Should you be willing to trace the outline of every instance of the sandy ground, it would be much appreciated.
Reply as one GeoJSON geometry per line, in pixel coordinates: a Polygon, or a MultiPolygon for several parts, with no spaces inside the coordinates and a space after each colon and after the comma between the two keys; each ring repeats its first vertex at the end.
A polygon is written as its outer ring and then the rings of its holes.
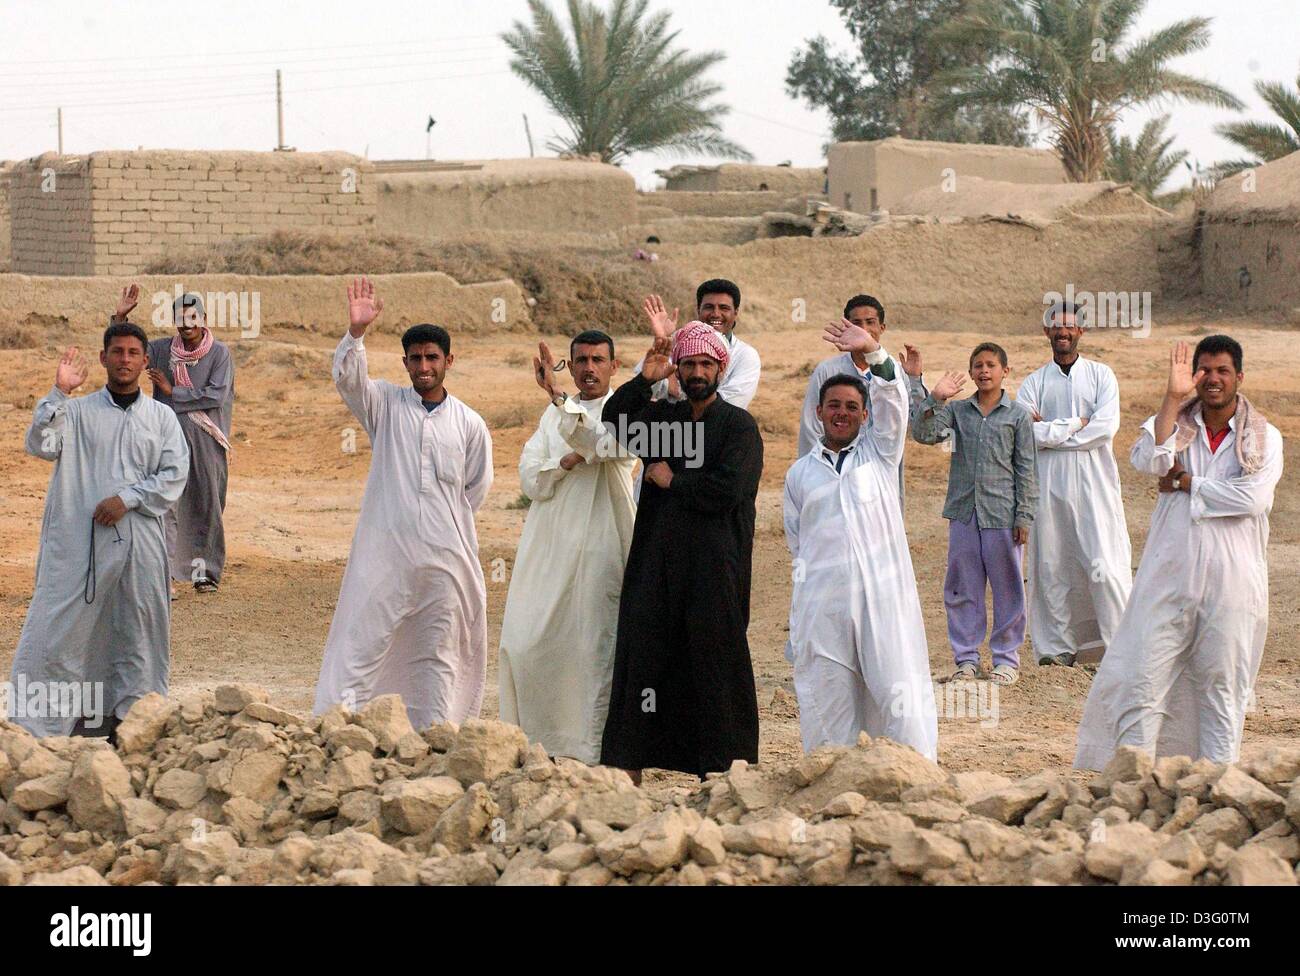
{"type": "MultiPolygon", "coordinates": [[[[281,328],[235,344],[238,367],[233,469],[226,515],[230,557],[220,594],[202,597],[186,589],[174,607],[172,689],[208,687],[230,680],[262,684],[284,706],[309,711],[323,645],[336,599],[370,459],[368,440],[331,387],[328,363],[338,335],[281,328]]],[[[766,761],[796,757],[800,748],[790,668],[782,656],[790,591],[790,561],[780,526],[781,484],[795,452],[798,412],[810,367],[831,351],[812,324],[799,330],[745,332],[762,353],[765,373],[753,409],[764,435],[766,464],[759,498],[750,638],[761,713],[761,758],[766,761]]],[[[1246,346],[1247,393],[1287,438],[1287,468],[1297,471],[1300,419],[1294,329],[1235,320],[1230,323],[1170,322],[1144,341],[1116,332],[1085,335],[1083,351],[1112,365],[1121,381],[1124,423],[1116,442],[1135,563],[1140,555],[1156,493],[1154,482],[1133,472],[1126,459],[1138,424],[1155,409],[1163,389],[1169,341],[1228,330],[1246,346]]],[[[493,431],[496,482],[479,518],[493,660],[514,552],[525,512],[511,506],[519,497],[517,458],[545,403],[531,376],[532,337],[501,335],[458,339],[449,388],[483,414],[493,431]]],[[[53,383],[57,343],[76,339],[94,350],[97,336],[56,334],[41,348],[0,349],[0,582],[0,672],[7,676],[31,592],[49,464],[26,455],[20,445],[35,402],[53,383]]],[[[983,768],[1015,776],[1069,765],[1090,675],[1082,669],[1037,668],[1027,647],[1021,683],[984,702],[982,714],[953,714],[941,704],[939,761],[952,770],[983,768]]],[[[1287,475],[1280,486],[1272,516],[1270,637],[1245,738],[1245,755],[1300,734],[1300,581],[1300,498],[1287,475]]],[[[936,676],[951,669],[940,590],[945,562],[947,524],[941,517],[948,455],[909,441],[906,459],[906,520],[936,676]]],[[[892,323],[883,340],[894,351],[906,340],[921,346],[931,382],[943,369],[964,368],[968,351],[981,339],[995,337],[1008,348],[1014,370],[1010,386],[1050,357],[1040,329],[1009,322],[986,333],[908,329],[905,323],[892,323]]],[[[371,344],[371,368],[375,376],[404,381],[398,338],[384,334],[371,344]]],[[[619,349],[626,364],[635,363],[647,341],[631,335],[619,349]]],[[[494,659],[482,715],[496,716],[497,703],[494,659]]],[[[686,778],[656,773],[647,782],[667,787],[686,778]]],[[[102,383],[102,370],[94,368],[90,386],[102,383]]],[[[553,349],[567,342],[551,336],[553,349]]]]}

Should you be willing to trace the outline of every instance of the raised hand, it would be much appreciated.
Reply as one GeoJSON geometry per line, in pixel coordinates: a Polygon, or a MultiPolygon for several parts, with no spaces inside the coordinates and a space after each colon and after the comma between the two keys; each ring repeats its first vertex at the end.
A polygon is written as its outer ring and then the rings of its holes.
{"type": "Polygon", "coordinates": [[[642,367],[641,374],[647,381],[654,383],[667,378],[675,371],[675,367],[670,358],[672,346],[671,340],[665,336],[657,336],[653,341],[652,345],[646,355],[642,367]]]}
{"type": "Polygon", "coordinates": [[[63,392],[69,395],[87,379],[89,372],[89,368],[85,358],[81,356],[76,346],[69,346],[61,358],[56,370],[55,385],[63,392]]]}
{"type": "Polygon", "coordinates": [[[941,379],[932,389],[932,395],[935,401],[940,403],[952,398],[961,392],[968,376],[960,371],[950,371],[945,373],[941,379]]]}
{"type": "Polygon", "coordinates": [[[668,337],[676,330],[679,316],[679,309],[675,307],[670,317],[667,313],[666,308],[661,298],[657,295],[651,294],[644,300],[643,309],[649,320],[653,336],[659,337],[668,337]]]}
{"type": "Polygon", "coordinates": [[[112,317],[113,322],[123,322],[127,321],[129,314],[138,304],[140,289],[138,284],[133,283],[128,287],[124,287],[112,317]]]}
{"type": "Polygon", "coordinates": [[[668,463],[662,461],[657,461],[647,466],[645,470],[645,480],[661,488],[668,489],[674,476],[668,463]]]}
{"type": "Polygon", "coordinates": [[[538,346],[539,354],[533,357],[534,375],[536,381],[541,389],[547,393],[548,399],[553,400],[558,394],[554,385],[554,358],[545,342],[541,341],[538,346]]]}
{"type": "Polygon", "coordinates": [[[166,374],[160,369],[152,367],[148,369],[148,375],[154,387],[166,396],[171,396],[173,392],[173,386],[167,378],[166,374]]]}
{"type": "Polygon", "coordinates": [[[1185,342],[1179,341],[1172,348],[1170,358],[1170,367],[1166,394],[1169,398],[1181,401],[1189,397],[1205,374],[1205,370],[1192,371],[1191,359],[1192,355],[1189,345],[1185,342]]]}
{"type": "Polygon", "coordinates": [[[904,350],[901,362],[902,367],[907,374],[915,378],[920,378],[922,374],[922,358],[919,349],[909,344],[904,344],[904,350]]]}
{"type": "Polygon", "coordinates": [[[383,300],[375,298],[373,285],[363,276],[350,283],[347,290],[348,298],[350,331],[355,338],[363,336],[367,327],[379,316],[384,306],[383,300]]]}
{"type": "Polygon", "coordinates": [[[823,338],[842,352],[869,354],[881,348],[879,342],[866,330],[842,318],[839,323],[831,323],[825,328],[823,338]]]}

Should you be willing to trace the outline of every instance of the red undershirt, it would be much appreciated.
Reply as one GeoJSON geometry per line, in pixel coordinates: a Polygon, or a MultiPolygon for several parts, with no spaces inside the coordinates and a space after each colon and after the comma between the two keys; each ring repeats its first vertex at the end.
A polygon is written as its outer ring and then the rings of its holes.
{"type": "Polygon", "coordinates": [[[1216,453],[1219,447],[1229,431],[1230,427],[1226,426],[1217,432],[1213,432],[1206,426],[1207,440],[1211,450],[1212,454],[1216,453]]]}

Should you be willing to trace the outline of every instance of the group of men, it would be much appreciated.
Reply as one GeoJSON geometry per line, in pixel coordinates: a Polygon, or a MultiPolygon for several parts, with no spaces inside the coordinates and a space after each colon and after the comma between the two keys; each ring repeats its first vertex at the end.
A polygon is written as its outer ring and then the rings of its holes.
{"type": "MultiPolygon", "coordinates": [[[[1014,401],[1001,386],[1010,368],[1002,347],[982,342],[970,357],[976,395],[957,400],[965,376],[951,372],[927,390],[917,348],[892,357],[883,346],[885,307],[873,296],[857,295],[823,335],[837,352],[813,370],[800,417],[799,457],[784,478],[783,523],[794,566],[788,643],[805,749],[885,735],[935,758],[938,736],[927,639],[904,523],[902,465],[906,438],[951,446],[949,562],[943,593],[958,679],[978,677],[986,586],[993,587],[992,680],[1013,684],[1027,616],[1039,664],[1073,664],[1081,654],[1101,659],[1080,730],[1076,765],[1099,769],[1119,745],[1234,761],[1267,631],[1267,519],[1282,463],[1281,435],[1238,390],[1244,375],[1241,346],[1224,335],[1173,348],[1165,401],[1134,444],[1133,466],[1158,480],[1160,495],[1135,583],[1112,440],[1120,421],[1119,384],[1108,366],[1080,356],[1081,308],[1057,304],[1043,318],[1053,360],[1024,380],[1014,401]],[[1030,556],[1028,613],[1020,566],[1026,542],[1030,556]]],[[[747,638],[756,501],[763,463],[763,438],[748,409],[762,377],[758,351],[735,335],[742,297],[734,282],[713,278],[696,289],[696,318],[682,327],[656,295],[644,303],[653,343],[628,380],[615,388],[616,343],[605,331],[585,330],[571,339],[566,364],[577,394],[557,390],[561,363],[542,342],[532,367],[548,403],[518,465],[529,506],[506,601],[499,652],[500,714],[554,754],[621,767],[637,779],[646,767],[704,774],[758,758],[758,706],[747,638]]],[[[15,676],[108,681],[109,712],[119,717],[144,692],[167,690],[166,523],[210,526],[223,501],[230,412],[207,387],[233,386],[228,353],[177,304],[178,335],[155,354],[139,328],[125,323],[126,293],[100,355],[109,383],[99,394],[70,398],[88,372],[69,349],[27,435],[28,452],[54,461],[34,597],[14,664],[15,676]],[[145,360],[159,362],[153,401],[138,394],[145,360]]],[[[315,712],[398,692],[417,728],[479,715],[488,659],[486,595],[474,518],[493,481],[491,436],[483,419],[445,386],[455,359],[446,329],[416,324],[401,336],[409,387],[370,378],[364,336],[384,306],[365,277],[348,287],[349,327],[334,355],[333,381],[372,443],[371,469],[317,685],[315,712]]],[[[208,543],[197,558],[215,588],[223,551],[208,543]]],[[[32,727],[48,735],[73,730],[67,716],[32,727]]]]}

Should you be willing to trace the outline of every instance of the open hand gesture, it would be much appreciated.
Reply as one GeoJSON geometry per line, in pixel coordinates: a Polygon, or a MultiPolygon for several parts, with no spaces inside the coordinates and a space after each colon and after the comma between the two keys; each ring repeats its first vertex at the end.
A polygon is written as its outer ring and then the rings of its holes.
{"type": "Polygon", "coordinates": [[[554,358],[545,342],[541,341],[538,345],[538,355],[533,357],[533,362],[535,379],[541,389],[547,393],[548,399],[553,400],[558,394],[554,385],[554,358]]]}
{"type": "Polygon", "coordinates": [[[667,378],[675,371],[675,367],[670,358],[672,346],[671,340],[665,336],[657,336],[654,340],[650,349],[646,354],[642,367],[641,374],[647,381],[654,383],[667,378]]]}
{"type": "Polygon", "coordinates": [[[916,378],[920,378],[922,374],[922,359],[920,351],[916,347],[909,344],[904,344],[904,351],[901,360],[901,364],[905,372],[910,376],[916,378]]]}
{"type": "Polygon", "coordinates": [[[118,303],[112,316],[112,322],[126,322],[131,311],[138,305],[140,289],[138,284],[133,283],[128,287],[123,287],[118,303]]]}
{"type": "Polygon", "coordinates": [[[1191,366],[1191,350],[1186,342],[1179,341],[1172,348],[1170,358],[1170,368],[1167,387],[1167,396],[1180,401],[1189,397],[1205,374],[1205,370],[1199,370],[1193,373],[1191,366]]]}
{"type": "Polygon", "coordinates": [[[88,364],[76,346],[69,346],[65,351],[56,369],[55,385],[63,392],[69,395],[87,379],[89,371],[88,364]]]}
{"type": "Polygon", "coordinates": [[[952,398],[961,392],[968,376],[960,371],[950,371],[945,373],[941,379],[932,390],[932,395],[935,401],[940,403],[952,398]]]}
{"type": "Polygon", "coordinates": [[[839,323],[831,323],[825,328],[823,338],[842,352],[868,354],[880,349],[880,344],[869,332],[845,319],[841,319],[839,323]]]}
{"type": "Polygon", "coordinates": [[[675,307],[670,317],[660,296],[651,294],[644,300],[643,308],[649,320],[652,334],[657,337],[668,337],[676,330],[679,316],[679,309],[675,307]]]}
{"type": "Polygon", "coordinates": [[[379,316],[384,306],[383,300],[375,298],[373,285],[363,276],[349,284],[347,291],[348,299],[350,331],[355,338],[363,336],[367,327],[379,316]]]}

